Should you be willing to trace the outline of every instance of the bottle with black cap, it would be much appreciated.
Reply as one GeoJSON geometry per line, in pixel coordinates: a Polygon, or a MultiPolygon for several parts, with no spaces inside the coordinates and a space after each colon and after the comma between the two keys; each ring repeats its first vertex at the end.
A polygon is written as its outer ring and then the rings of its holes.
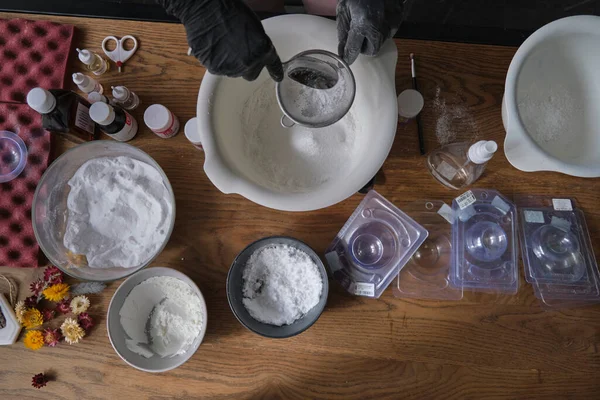
{"type": "Polygon", "coordinates": [[[136,135],[138,127],[137,121],[131,115],[121,108],[117,106],[112,106],[102,102],[96,102],[90,106],[90,118],[97,123],[102,131],[114,139],[120,141],[129,141],[136,135]]]}
{"type": "Polygon", "coordinates": [[[97,139],[98,135],[97,125],[91,119],[89,113],[90,103],[83,98],[72,91],[59,89],[52,89],[48,90],[40,88],[34,88],[27,94],[27,104],[34,110],[42,115],[42,124],[43,128],[51,132],[62,135],[66,138],[76,143],[80,143],[97,139]]]}

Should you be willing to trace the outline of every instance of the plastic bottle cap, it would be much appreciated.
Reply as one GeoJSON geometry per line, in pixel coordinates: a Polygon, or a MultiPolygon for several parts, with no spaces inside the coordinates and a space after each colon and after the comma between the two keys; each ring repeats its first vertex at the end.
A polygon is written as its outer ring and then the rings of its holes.
{"type": "Polygon", "coordinates": [[[112,86],[112,94],[115,99],[120,100],[126,100],[128,96],[128,89],[122,86],[112,86]]]}
{"type": "Polygon", "coordinates": [[[27,103],[29,107],[41,114],[46,114],[50,112],[55,108],[56,104],[56,98],[48,91],[44,89],[40,88],[35,88],[30,90],[27,96],[27,103]]]}
{"type": "Polygon", "coordinates": [[[192,118],[186,122],[184,129],[184,132],[187,139],[192,143],[196,145],[201,145],[201,141],[200,136],[198,129],[198,123],[197,118],[192,118]]]}
{"type": "Polygon", "coordinates": [[[102,102],[96,102],[91,105],[89,112],[91,119],[100,125],[106,126],[113,122],[115,118],[115,113],[113,107],[109,105],[102,102]]]}
{"type": "Polygon", "coordinates": [[[89,78],[83,74],[81,73],[74,73],[72,76],[73,82],[78,85],[82,85],[85,86],[88,84],[89,80],[89,78]]]}
{"type": "Polygon", "coordinates": [[[144,122],[151,130],[156,131],[162,131],[170,127],[172,121],[172,117],[170,111],[164,106],[159,104],[155,104],[148,107],[144,113],[144,122]]]}
{"type": "Polygon", "coordinates": [[[468,156],[470,160],[474,163],[478,164],[482,164],[488,162],[492,158],[498,147],[495,141],[487,141],[483,140],[474,144],[469,148],[468,152],[468,156]]]}
{"type": "Polygon", "coordinates": [[[400,93],[397,99],[398,105],[398,113],[401,117],[408,118],[414,118],[420,113],[423,108],[424,104],[424,99],[420,92],[413,89],[407,89],[400,93]]]}
{"type": "Polygon", "coordinates": [[[96,103],[97,102],[101,102],[106,103],[106,97],[101,94],[97,92],[92,92],[87,95],[87,97],[88,101],[92,104],[96,103]]]}
{"type": "Polygon", "coordinates": [[[84,63],[84,64],[89,65],[93,63],[93,57],[92,53],[88,50],[85,49],[81,50],[77,47],[78,56],[79,60],[84,63]]]}

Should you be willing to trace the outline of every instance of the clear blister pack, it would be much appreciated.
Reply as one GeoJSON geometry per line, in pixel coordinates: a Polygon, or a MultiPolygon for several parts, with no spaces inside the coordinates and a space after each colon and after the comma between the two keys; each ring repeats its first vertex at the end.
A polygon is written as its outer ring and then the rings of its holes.
{"type": "Polygon", "coordinates": [[[575,200],[570,198],[551,198],[540,196],[522,196],[517,198],[519,209],[521,247],[526,279],[533,286],[535,295],[547,306],[558,307],[572,303],[579,304],[600,301],[600,276],[587,226],[583,212],[577,208],[575,200]]]}
{"type": "Polygon", "coordinates": [[[517,215],[515,206],[511,201],[495,190],[482,189],[472,189],[453,200],[452,207],[455,219],[452,235],[453,256],[450,276],[450,280],[453,285],[465,289],[514,294],[518,291],[519,279],[516,222],[517,215]]]}
{"type": "Polygon", "coordinates": [[[463,296],[462,287],[455,287],[450,284],[449,276],[452,259],[452,225],[454,218],[452,208],[441,201],[432,200],[415,202],[403,207],[404,211],[429,232],[428,237],[399,272],[394,291],[395,297],[446,300],[460,300],[463,296]]]}
{"type": "Polygon", "coordinates": [[[370,191],[356,209],[326,251],[325,257],[330,275],[352,294],[357,295],[378,298],[409,260],[417,249],[425,240],[428,234],[427,230],[412,219],[375,191],[370,191]]]}

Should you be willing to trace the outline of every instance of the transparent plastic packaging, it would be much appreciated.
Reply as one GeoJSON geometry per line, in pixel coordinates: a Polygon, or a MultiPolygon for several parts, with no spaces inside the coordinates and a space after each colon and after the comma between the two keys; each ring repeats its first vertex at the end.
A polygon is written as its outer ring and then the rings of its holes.
{"type": "Polygon", "coordinates": [[[583,305],[600,301],[600,275],[584,215],[582,211],[577,208],[575,199],[568,198],[551,198],[540,196],[522,196],[516,199],[519,209],[521,247],[526,279],[533,286],[535,295],[547,306],[552,308],[570,305],[583,305]]]}
{"type": "Polygon", "coordinates": [[[449,274],[452,261],[452,225],[454,218],[452,208],[441,201],[431,200],[415,202],[403,207],[404,211],[429,232],[428,237],[416,251],[405,266],[400,271],[394,289],[394,296],[402,298],[412,298],[446,300],[460,300],[463,296],[463,287],[455,287],[450,284],[449,274]]]}
{"type": "Polygon", "coordinates": [[[337,281],[349,292],[356,295],[378,298],[406,264],[420,245],[424,242],[428,234],[427,230],[417,223],[375,191],[370,191],[351,216],[326,251],[325,257],[330,275],[337,281]]]}
{"type": "Polygon", "coordinates": [[[453,225],[452,244],[454,249],[450,278],[452,284],[456,287],[474,290],[514,294],[518,291],[519,282],[516,219],[517,215],[515,206],[511,201],[495,190],[480,189],[472,189],[453,200],[452,207],[456,219],[453,225]]]}

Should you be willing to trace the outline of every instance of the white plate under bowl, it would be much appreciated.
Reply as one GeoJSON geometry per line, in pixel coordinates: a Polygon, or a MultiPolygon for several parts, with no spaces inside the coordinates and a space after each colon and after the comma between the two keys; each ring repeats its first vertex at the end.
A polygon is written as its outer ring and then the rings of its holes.
{"type": "Polygon", "coordinates": [[[108,336],[112,346],[121,359],[131,366],[142,371],[155,373],[168,371],[178,367],[187,361],[194,355],[201,343],[206,333],[207,319],[207,311],[205,301],[201,292],[195,283],[188,277],[184,274],[171,268],[161,267],[153,267],[141,271],[131,276],[123,282],[115,292],[110,302],[107,317],[107,326],[108,336]],[[200,332],[196,339],[186,353],[166,358],[162,358],[155,355],[149,358],[146,358],[131,351],[127,347],[125,341],[127,336],[120,322],[120,317],[119,312],[126,298],[134,287],[146,280],[158,276],[167,276],[177,278],[190,286],[194,292],[200,299],[202,307],[203,319],[203,324],[200,332]]]}

